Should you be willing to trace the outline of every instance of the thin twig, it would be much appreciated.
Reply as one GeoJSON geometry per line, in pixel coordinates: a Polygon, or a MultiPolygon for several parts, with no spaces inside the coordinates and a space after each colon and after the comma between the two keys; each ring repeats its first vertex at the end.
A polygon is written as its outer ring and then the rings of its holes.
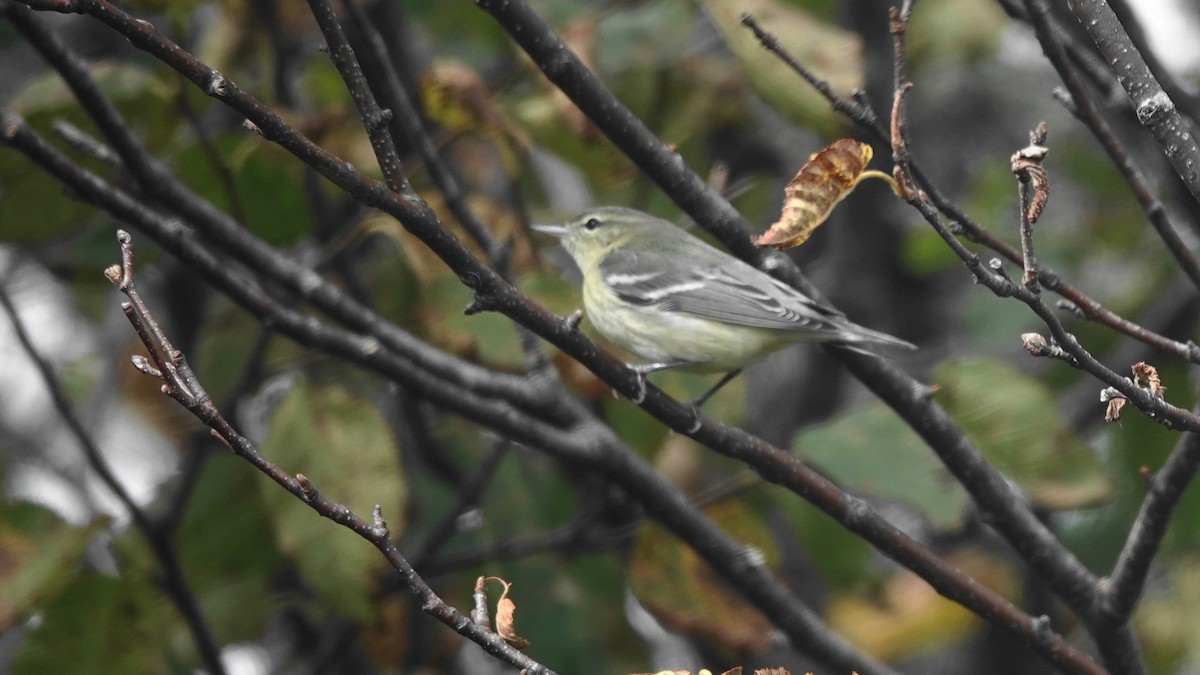
{"type": "MultiPolygon", "coordinates": [[[[515,284],[511,263],[513,248],[511,239],[499,243],[470,207],[460,181],[427,131],[417,104],[409,95],[391,61],[383,40],[357,0],[342,0],[353,28],[362,36],[365,48],[360,58],[365,66],[371,67],[364,82],[347,77],[347,86],[365,87],[363,98],[371,98],[377,93],[392,112],[390,127],[392,135],[415,148],[431,180],[440,193],[451,213],[472,239],[483,249],[485,257],[507,282],[515,284]]],[[[514,324],[524,353],[528,370],[538,375],[548,375],[553,368],[538,338],[520,324],[514,324]]],[[[536,377],[540,387],[553,387],[561,394],[561,384],[557,377],[536,377]]]]}
{"type": "Polygon", "coordinates": [[[202,613],[177,557],[176,552],[166,533],[158,529],[121,483],[75,411],[74,405],[62,387],[52,367],[37,351],[4,286],[0,282],[0,304],[8,315],[19,343],[37,369],[59,414],[78,443],[88,464],[105,485],[115,496],[129,514],[135,527],[149,545],[161,568],[164,591],[184,618],[205,667],[212,673],[222,675],[226,672],[221,657],[221,649],[202,613]]]}
{"type": "Polygon", "coordinates": [[[353,513],[348,507],[320,494],[315,485],[302,474],[291,475],[261,454],[256,446],[234,429],[222,415],[188,366],[185,356],[172,345],[137,290],[134,276],[132,238],[125,231],[117,231],[122,253],[122,265],[109,268],[105,274],[129,299],[122,307],[150,354],[164,393],[179,403],[207,426],[239,456],[323,516],[351,530],[374,545],[402,577],[412,593],[421,600],[421,609],[441,621],[497,658],[532,673],[553,675],[553,671],[507,644],[501,637],[466,619],[454,608],[447,604],[425,583],[395,546],[379,505],[375,507],[372,521],[368,522],[353,513]]]}
{"type": "Polygon", "coordinates": [[[1011,160],[1013,173],[1018,177],[1018,195],[1021,245],[1024,270],[1022,280],[1024,287],[1035,294],[1039,291],[1037,271],[1038,265],[1034,250],[1033,224],[1038,220],[1047,202],[1049,194],[1048,174],[1044,163],[1048,150],[1045,146],[1047,131],[1046,123],[1042,122],[1030,135],[1030,144],[1013,155],[1011,160]]]}

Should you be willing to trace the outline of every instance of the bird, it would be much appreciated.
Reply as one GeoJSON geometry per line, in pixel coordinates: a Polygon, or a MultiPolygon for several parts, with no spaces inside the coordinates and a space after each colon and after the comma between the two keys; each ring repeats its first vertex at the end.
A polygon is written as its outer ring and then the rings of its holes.
{"type": "Polygon", "coordinates": [[[798,342],[832,343],[868,353],[867,344],[915,350],[913,343],[855,324],[839,311],[823,304],[728,253],[718,249],[668,221],[631,208],[604,206],[586,211],[563,225],[534,225],[534,230],[557,237],[582,271],[584,312],[603,337],[643,359],[645,363],[628,364],[640,377],[672,367],[700,373],[727,373],[715,386],[691,404],[697,408],[746,368],[782,348],[798,342]]]}

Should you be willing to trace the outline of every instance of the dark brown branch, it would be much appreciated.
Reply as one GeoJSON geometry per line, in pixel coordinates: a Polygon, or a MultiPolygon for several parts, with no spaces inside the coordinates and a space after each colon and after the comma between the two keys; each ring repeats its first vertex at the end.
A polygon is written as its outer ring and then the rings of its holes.
{"type": "MultiPolygon", "coordinates": [[[[0,10],[58,72],[136,179],[141,191],[174,210],[232,256],[354,330],[377,339],[383,345],[463,386],[485,394],[495,394],[538,412],[556,412],[557,408],[519,376],[490,371],[434,349],[349,297],[327,280],[266,244],[222,212],[201,199],[145,151],[141,143],[89,73],[86,64],[24,8],[14,3],[3,3],[0,10]]],[[[246,95],[245,108],[263,111],[266,116],[255,121],[259,129],[279,128],[293,142],[285,145],[300,157],[319,157],[317,169],[349,175],[356,183],[350,194],[377,189],[386,193],[386,188],[363,178],[354,168],[313,145],[261,103],[246,95]]],[[[119,12],[112,20],[135,27],[143,39],[154,41],[160,52],[174,55],[190,69],[182,73],[194,82],[210,82],[218,75],[145,24],[119,12]]],[[[231,97],[241,91],[220,77],[223,93],[231,97]]],[[[392,199],[392,204],[402,209],[408,204],[392,199]]]]}
{"type": "Polygon", "coordinates": [[[343,32],[331,5],[317,0],[309,0],[309,7],[327,41],[328,52],[334,64],[345,80],[347,87],[364,123],[372,147],[388,188],[397,195],[413,194],[412,189],[403,173],[402,163],[388,128],[393,112],[380,107],[367,84],[356,57],[343,32]]]}
{"type": "Polygon", "coordinates": [[[393,113],[390,125],[392,135],[416,151],[432,182],[444,199],[448,208],[464,229],[484,250],[490,260],[495,263],[500,252],[491,233],[470,208],[458,178],[443,159],[435,143],[425,128],[418,103],[410,97],[390,59],[384,41],[357,0],[344,0],[343,4],[352,27],[360,35],[364,45],[355,51],[364,68],[369,67],[365,84],[369,83],[368,92],[374,92],[393,113]]]}
{"type": "MultiPolygon", "coordinates": [[[[456,175],[451,171],[425,127],[417,102],[410,97],[390,59],[383,40],[357,0],[344,0],[343,5],[354,28],[360,35],[365,48],[359,50],[364,64],[371,66],[364,79],[357,79],[347,72],[346,87],[362,89],[354,100],[374,100],[376,93],[388,105],[391,112],[389,127],[392,138],[402,140],[416,150],[431,180],[442,196],[450,212],[472,239],[483,249],[485,258],[509,284],[515,283],[511,268],[511,240],[500,244],[467,204],[467,198],[456,175]]],[[[562,393],[557,377],[550,374],[552,366],[536,336],[519,324],[514,324],[529,368],[541,388],[551,388],[556,396],[562,393]]],[[[339,44],[346,41],[340,32],[332,32],[337,26],[337,21],[320,23],[328,41],[339,44]]],[[[399,156],[395,155],[379,161],[400,162],[399,156]]],[[[332,18],[332,12],[322,10],[321,15],[332,18]]]]}

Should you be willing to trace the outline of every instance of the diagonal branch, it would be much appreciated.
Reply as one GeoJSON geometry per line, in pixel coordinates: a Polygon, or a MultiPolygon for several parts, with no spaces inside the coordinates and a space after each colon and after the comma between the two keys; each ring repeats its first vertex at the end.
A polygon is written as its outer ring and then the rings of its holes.
{"type": "MultiPolygon", "coordinates": [[[[533,410],[553,412],[557,410],[521,377],[497,372],[451,357],[421,341],[351,298],[318,274],[271,247],[186,187],[147,151],[87,70],[86,64],[27,10],[16,3],[4,2],[0,10],[59,73],[135,178],[142,191],[178,214],[231,255],[350,328],[373,337],[383,345],[442,374],[447,379],[480,392],[495,394],[533,410]]],[[[245,107],[270,113],[267,117],[255,118],[258,129],[279,125],[293,142],[285,147],[321,159],[316,169],[346,173],[358,181],[357,191],[371,190],[373,186],[351,166],[314,145],[259,102],[249,96],[245,107]]],[[[213,72],[186,52],[163,38],[160,51],[176,55],[187,63],[192,73],[208,78],[213,72]]],[[[123,14],[115,18],[138,27],[148,40],[159,34],[151,27],[123,14]]],[[[231,96],[240,91],[233,83],[226,83],[224,91],[231,96]]]]}
{"type": "Polygon", "coordinates": [[[62,387],[52,367],[36,350],[4,286],[0,283],[0,304],[9,318],[19,343],[36,367],[60,416],[79,444],[88,464],[128,512],[135,527],[149,545],[161,569],[164,591],[185,620],[205,667],[213,674],[222,675],[226,672],[221,656],[220,646],[213,635],[185,576],[168,533],[154,526],[147,514],[135,501],[118,478],[78,416],[69,397],[62,387]]]}

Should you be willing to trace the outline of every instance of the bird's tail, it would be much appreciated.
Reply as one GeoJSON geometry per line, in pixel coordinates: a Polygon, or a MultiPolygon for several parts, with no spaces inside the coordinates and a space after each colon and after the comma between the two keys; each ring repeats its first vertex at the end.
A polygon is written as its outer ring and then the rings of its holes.
{"type": "Polygon", "coordinates": [[[855,349],[857,345],[867,343],[913,350],[917,349],[916,345],[896,337],[851,323],[847,323],[842,329],[841,334],[836,342],[851,349],[855,349]]]}

